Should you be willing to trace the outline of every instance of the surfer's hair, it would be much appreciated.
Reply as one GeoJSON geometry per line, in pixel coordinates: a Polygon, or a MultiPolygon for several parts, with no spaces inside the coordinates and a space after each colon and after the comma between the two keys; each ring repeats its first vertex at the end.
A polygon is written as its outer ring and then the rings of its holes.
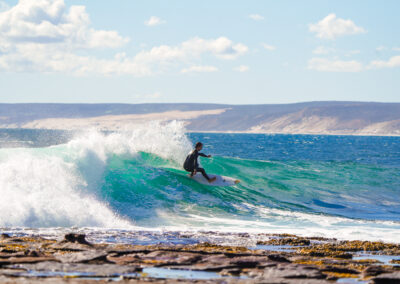
{"type": "Polygon", "coordinates": [[[197,148],[203,145],[201,142],[197,142],[195,145],[195,148],[197,148]]]}

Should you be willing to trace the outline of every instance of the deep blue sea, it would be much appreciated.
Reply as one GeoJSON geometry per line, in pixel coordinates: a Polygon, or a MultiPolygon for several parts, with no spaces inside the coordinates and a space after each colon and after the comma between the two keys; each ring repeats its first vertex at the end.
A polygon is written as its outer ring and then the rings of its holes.
{"type": "Polygon", "coordinates": [[[166,125],[151,123],[137,129],[123,132],[104,132],[93,130],[75,132],[13,129],[0,131],[0,227],[8,231],[25,229],[48,230],[55,228],[86,228],[110,230],[162,230],[171,232],[186,231],[246,232],[263,233],[290,233],[308,236],[318,236],[400,242],[400,147],[400,137],[372,137],[350,136],[187,133],[182,123],[173,122],[166,125]],[[214,156],[209,159],[201,158],[201,163],[208,173],[230,176],[241,180],[240,184],[230,187],[215,187],[199,184],[187,177],[180,165],[196,141],[202,141],[205,145],[203,152],[214,156]]]}

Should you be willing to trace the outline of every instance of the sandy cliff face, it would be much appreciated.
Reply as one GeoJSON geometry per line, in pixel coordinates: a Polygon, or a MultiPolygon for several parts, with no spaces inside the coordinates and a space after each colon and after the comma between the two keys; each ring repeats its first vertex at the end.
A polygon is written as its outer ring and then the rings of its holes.
{"type": "Polygon", "coordinates": [[[97,128],[103,130],[113,130],[128,129],[138,124],[141,124],[150,121],[161,121],[182,120],[186,121],[192,119],[198,118],[205,115],[218,115],[226,111],[226,109],[216,109],[212,110],[192,111],[173,111],[157,113],[122,115],[113,115],[101,116],[86,118],[52,118],[36,120],[18,125],[11,125],[11,127],[15,127],[35,129],[59,129],[70,130],[86,128],[97,128]]]}
{"type": "Polygon", "coordinates": [[[392,120],[394,121],[389,121],[371,124],[364,128],[358,131],[357,134],[362,135],[396,135],[396,136],[400,135],[400,120],[392,120]]]}
{"type": "Polygon", "coordinates": [[[344,120],[334,116],[308,115],[303,111],[272,119],[258,125],[250,127],[249,132],[254,133],[271,133],[294,134],[325,134],[348,135],[400,135],[400,120],[387,121],[375,123],[371,123],[364,119],[356,119],[344,120]]]}
{"type": "Polygon", "coordinates": [[[293,134],[308,133],[313,134],[320,133],[324,133],[328,131],[331,131],[336,128],[338,122],[337,118],[331,117],[321,117],[314,115],[304,117],[302,112],[283,116],[263,123],[250,128],[249,131],[255,133],[282,133],[293,134]]]}
{"type": "Polygon", "coordinates": [[[88,105],[75,104],[71,105],[55,104],[22,104],[12,105],[0,104],[0,128],[29,128],[52,129],[70,129],[95,128],[106,130],[128,129],[142,123],[155,120],[160,121],[183,120],[186,124],[188,131],[209,132],[238,132],[261,133],[305,134],[368,135],[400,135],[400,103],[329,102],[311,102],[305,103],[278,105],[222,105],[200,104],[164,104],[122,105],[110,104],[88,105]]]}

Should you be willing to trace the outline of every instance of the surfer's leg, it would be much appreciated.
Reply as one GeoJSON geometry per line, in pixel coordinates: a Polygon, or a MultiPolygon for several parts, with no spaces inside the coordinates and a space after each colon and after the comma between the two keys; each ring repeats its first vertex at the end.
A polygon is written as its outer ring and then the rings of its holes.
{"type": "Polygon", "coordinates": [[[197,168],[197,172],[201,172],[204,177],[209,181],[210,181],[210,178],[206,173],[204,169],[205,168],[197,168]]]}
{"type": "Polygon", "coordinates": [[[193,177],[194,173],[194,168],[193,170],[191,169],[185,168],[184,167],[185,171],[190,172],[190,177],[193,177]]]}

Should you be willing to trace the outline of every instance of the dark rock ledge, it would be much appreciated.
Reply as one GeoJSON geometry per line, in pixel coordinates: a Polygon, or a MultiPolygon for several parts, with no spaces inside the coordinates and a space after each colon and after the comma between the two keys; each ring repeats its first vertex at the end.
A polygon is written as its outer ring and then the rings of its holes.
{"type": "Polygon", "coordinates": [[[161,245],[91,244],[80,234],[66,234],[63,241],[50,240],[39,237],[13,237],[3,234],[0,238],[0,283],[100,283],[114,281],[121,283],[141,283],[145,282],[162,283],[300,283],[334,283],[340,278],[343,284],[348,279],[357,279],[366,283],[400,283],[400,266],[397,265],[400,253],[400,246],[396,244],[388,244],[379,242],[337,241],[333,239],[303,238],[291,235],[266,235],[265,240],[259,242],[259,248],[266,246],[290,246],[291,251],[276,251],[261,249],[249,249],[245,247],[225,246],[203,243],[192,245],[161,245]],[[381,263],[375,259],[352,259],[356,252],[367,252],[371,254],[393,255],[393,259],[388,263],[381,263]],[[192,276],[182,276],[184,272],[190,272],[192,276]],[[170,273],[177,273],[173,277],[170,273]]]}

